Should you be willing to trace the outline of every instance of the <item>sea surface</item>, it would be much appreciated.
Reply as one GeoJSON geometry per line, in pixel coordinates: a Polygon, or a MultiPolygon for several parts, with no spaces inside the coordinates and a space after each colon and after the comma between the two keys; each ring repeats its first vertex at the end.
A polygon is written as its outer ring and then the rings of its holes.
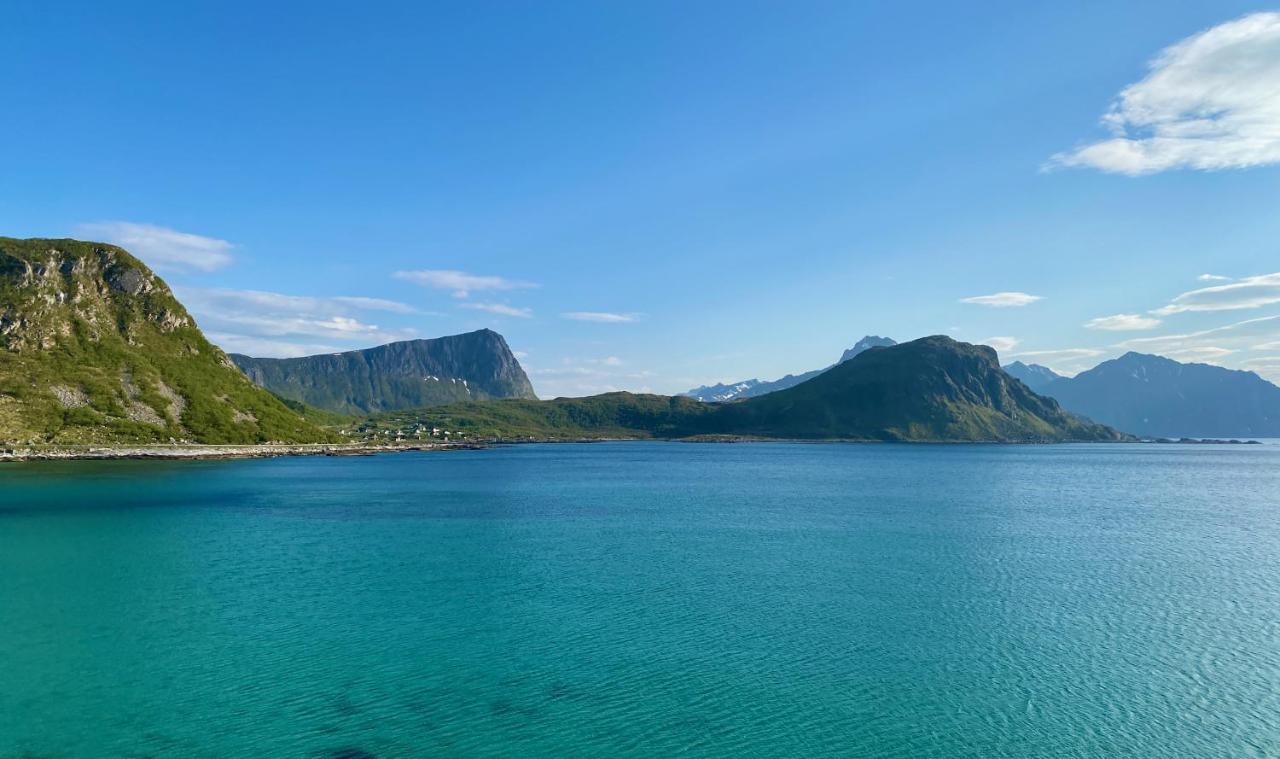
{"type": "Polygon", "coordinates": [[[0,465],[0,757],[326,757],[511,756],[1242,757],[1280,754],[1280,445],[864,445],[609,443],[523,446],[464,452],[212,462],[61,462],[0,465]]]}

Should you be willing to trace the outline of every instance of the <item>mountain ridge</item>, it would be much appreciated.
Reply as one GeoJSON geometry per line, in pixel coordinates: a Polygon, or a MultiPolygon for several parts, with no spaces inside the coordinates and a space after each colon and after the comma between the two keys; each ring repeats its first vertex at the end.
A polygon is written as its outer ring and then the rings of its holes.
{"type": "Polygon", "coordinates": [[[282,397],[328,411],[356,415],[469,400],[516,397],[536,400],[532,385],[504,338],[493,330],[483,329],[455,335],[395,342],[369,348],[294,358],[256,358],[234,353],[229,358],[257,384],[282,397]]]}

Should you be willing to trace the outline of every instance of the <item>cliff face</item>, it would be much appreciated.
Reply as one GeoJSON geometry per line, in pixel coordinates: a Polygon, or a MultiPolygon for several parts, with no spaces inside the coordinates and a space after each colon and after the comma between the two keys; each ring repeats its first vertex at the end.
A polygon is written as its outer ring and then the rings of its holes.
{"type": "Polygon", "coordinates": [[[123,249],[107,244],[69,240],[0,238],[0,440],[8,442],[63,443],[166,442],[171,439],[205,443],[308,442],[326,439],[326,435],[244,377],[220,349],[208,342],[162,279],[123,249]]]}
{"type": "Polygon", "coordinates": [[[290,359],[270,359],[233,355],[232,360],[255,382],[280,396],[339,413],[361,414],[439,405],[461,401],[506,398],[536,399],[532,385],[504,338],[492,330],[485,329],[474,332],[432,339],[397,342],[368,349],[290,359]]]}

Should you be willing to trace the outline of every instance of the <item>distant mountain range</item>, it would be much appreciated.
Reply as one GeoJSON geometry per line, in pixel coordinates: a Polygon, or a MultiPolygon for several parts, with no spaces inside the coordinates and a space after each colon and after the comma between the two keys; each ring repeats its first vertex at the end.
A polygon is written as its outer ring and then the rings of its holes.
{"type": "MultiPolygon", "coordinates": [[[[787,375],[775,381],[763,381],[755,378],[732,383],[703,386],[686,391],[682,395],[706,402],[721,402],[756,397],[793,387],[811,379],[832,368],[829,366],[822,369],[813,370],[797,375],[787,375]]],[[[893,339],[877,336],[865,336],[849,349],[844,351],[838,362],[834,366],[844,363],[872,347],[889,347],[897,344],[893,339]]]]}
{"type": "Polygon", "coordinates": [[[494,400],[378,416],[370,423],[385,430],[441,428],[483,437],[504,438],[652,437],[675,438],[706,436],[894,441],[1089,441],[1126,439],[1121,433],[1063,411],[1057,402],[1037,395],[1000,369],[994,349],[937,336],[863,352],[796,386],[732,403],[702,403],[689,398],[615,393],[585,398],[544,401],[494,400]]]}
{"type": "Polygon", "coordinates": [[[1035,364],[1027,364],[1020,361],[1015,361],[1003,367],[1005,371],[1020,380],[1035,392],[1040,393],[1055,380],[1063,379],[1063,376],[1044,366],[1035,364]]]}
{"type": "Polygon", "coordinates": [[[1280,388],[1252,373],[1203,364],[1185,364],[1163,357],[1131,352],[1070,378],[1058,376],[1046,368],[1014,362],[1004,369],[1037,392],[1057,399],[1064,408],[1115,428],[1144,437],[1252,438],[1257,437],[1280,437],[1280,388]]]}
{"type": "Polygon", "coordinates": [[[530,381],[502,336],[487,328],[473,332],[437,338],[395,342],[374,348],[296,358],[254,358],[233,353],[230,358],[251,380],[281,397],[337,413],[359,415],[392,410],[440,405],[453,402],[505,398],[537,399],[530,381]]]}

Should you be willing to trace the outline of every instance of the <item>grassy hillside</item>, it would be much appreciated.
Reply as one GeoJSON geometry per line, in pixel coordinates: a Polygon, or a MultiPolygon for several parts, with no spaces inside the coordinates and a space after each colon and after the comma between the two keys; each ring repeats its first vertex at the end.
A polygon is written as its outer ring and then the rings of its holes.
{"type": "Polygon", "coordinates": [[[134,257],[116,246],[72,240],[0,238],[0,440],[7,442],[79,443],[192,441],[204,443],[317,442],[331,437],[245,377],[220,349],[208,342],[165,283],[134,257]]]}
{"type": "Polygon", "coordinates": [[[405,432],[407,437],[415,437],[419,428],[445,430],[477,439],[524,439],[561,440],[598,438],[677,437],[687,434],[691,421],[712,411],[714,407],[689,398],[616,392],[587,398],[560,398],[546,401],[509,399],[454,404],[440,407],[387,413],[374,416],[362,426],[366,432],[405,432]]]}

